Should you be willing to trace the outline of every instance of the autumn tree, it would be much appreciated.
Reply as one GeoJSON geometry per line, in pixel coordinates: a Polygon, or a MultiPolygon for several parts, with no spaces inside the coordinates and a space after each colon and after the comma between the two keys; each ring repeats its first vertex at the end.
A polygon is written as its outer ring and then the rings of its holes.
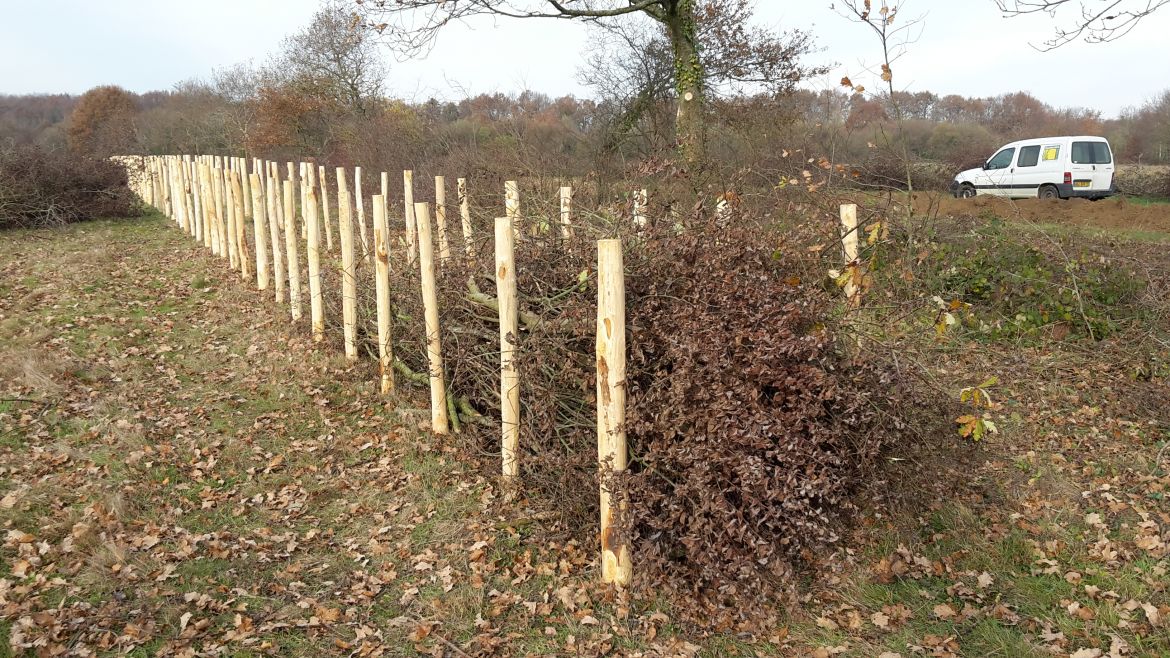
{"type": "MultiPolygon", "coordinates": [[[[751,39],[764,35],[742,22],[750,17],[750,11],[719,12],[723,2],[695,0],[355,0],[373,28],[388,36],[391,44],[404,54],[413,55],[430,48],[441,29],[454,21],[485,15],[513,18],[540,18],[582,20],[591,22],[648,19],[657,24],[669,49],[676,103],[676,140],[684,161],[696,165],[703,158],[705,137],[704,106],[708,96],[710,78],[704,64],[719,64],[736,58],[737,50],[750,49],[751,39]],[[714,29],[705,32],[700,28],[707,10],[714,10],[729,21],[724,25],[714,20],[705,21],[714,29]],[[719,44],[719,38],[725,38],[727,43],[719,44]]],[[[748,2],[731,2],[732,7],[748,6],[748,2]]],[[[740,69],[733,65],[726,69],[732,73],[740,69]]],[[[740,68],[745,60],[738,59],[740,68]]]]}
{"type": "Polygon", "coordinates": [[[102,157],[136,151],[135,140],[134,118],[138,111],[133,95],[118,86],[101,86],[92,89],[82,95],[70,116],[67,135],[70,147],[80,153],[102,157]]]}

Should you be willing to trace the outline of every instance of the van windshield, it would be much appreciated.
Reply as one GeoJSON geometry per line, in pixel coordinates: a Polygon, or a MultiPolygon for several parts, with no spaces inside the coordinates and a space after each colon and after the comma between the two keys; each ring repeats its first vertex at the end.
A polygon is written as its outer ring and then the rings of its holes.
{"type": "Polygon", "coordinates": [[[1107,143],[1096,141],[1092,142],[1082,141],[1072,142],[1071,160],[1075,164],[1108,164],[1112,162],[1110,151],[1107,143]]]}

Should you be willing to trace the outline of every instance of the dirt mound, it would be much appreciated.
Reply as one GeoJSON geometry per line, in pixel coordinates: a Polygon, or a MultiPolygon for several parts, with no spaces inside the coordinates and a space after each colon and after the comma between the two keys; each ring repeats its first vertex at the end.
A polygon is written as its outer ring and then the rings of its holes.
{"type": "Polygon", "coordinates": [[[1061,200],[1019,199],[1015,200],[997,197],[983,196],[967,199],[957,199],[945,194],[914,194],[915,211],[943,217],[952,217],[992,215],[1006,219],[1017,219],[1035,223],[1076,225],[1113,229],[1147,230],[1170,232],[1170,204],[1135,204],[1121,196],[1099,201],[1079,199],[1061,200]]]}

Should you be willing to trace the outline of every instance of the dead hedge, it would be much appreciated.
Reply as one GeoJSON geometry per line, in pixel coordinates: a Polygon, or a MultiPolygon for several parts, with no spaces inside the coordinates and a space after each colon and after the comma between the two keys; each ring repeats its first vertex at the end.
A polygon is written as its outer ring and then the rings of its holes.
{"type": "MultiPolygon", "coordinates": [[[[686,616],[707,626],[729,627],[740,620],[773,614],[775,602],[790,599],[808,557],[838,542],[840,526],[853,510],[851,495],[864,481],[886,446],[903,438],[896,412],[904,386],[879,366],[855,364],[844,354],[836,329],[840,292],[824,282],[823,263],[805,247],[836,230],[825,222],[799,229],[743,219],[721,229],[710,217],[674,217],[667,208],[655,208],[659,220],[638,233],[630,232],[629,204],[577,215],[572,237],[561,236],[554,208],[531,204],[527,194],[516,250],[520,296],[521,477],[528,499],[557,513],[562,527],[586,534],[597,519],[595,400],[596,239],[624,234],[629,348],[627,429],[631,460],[625,487],[641,586],[667,591],[685,603],[686,616]]],[[[447,212],[452,255],[439,272],[443,356],[456,441],[492,475],[499,469],[499,345],[490,222],[493,205],[475,209],[475,258],[466,258],[456,210],[447,212]]],[[[394,345],[400,382],[426,386],[425,334],[417,274],[401,258],[393,263],[394,345]]],[[[369,355],[377,354],[373,285],[359,285],[360,336],[369,355]]],[[[340,280],[336,266],[324,268],[330,336],[340,336],[340,280]]],[[[372,280],[372,266],[359,260],[358,281],[372,280]]]]}
{"type": "Polygon", "coordinates": [[[134,217],[141,213],[141,203],[129,188],[126,168],[122,165],[105,159],[79,155],[65,151],[54,151],[32,146],[0,147],[0,228],[34,228],[59,225],[103,217],[134,217]]]}

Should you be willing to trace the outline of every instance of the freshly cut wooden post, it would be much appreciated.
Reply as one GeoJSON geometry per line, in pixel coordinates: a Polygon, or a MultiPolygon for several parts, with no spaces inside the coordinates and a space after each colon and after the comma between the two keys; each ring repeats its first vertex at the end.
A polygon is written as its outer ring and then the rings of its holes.
{"type": "Polygon", "coordinates": [[[280,236],[280,204],[277,198],[278,179],[272,176],[272,168],[265,166],[263,169],[267,178],[267,183],[264,187],[265,193],[265,207],[267,214],[269,235],[272,252],[275,299],[276,303],[282,303],[284,298],[284,290],[287,273],[285,269],[280,236]]]}
{"type": "Polygon", "coordinates": [[[215,236],[214,207],[212,199],[210,172],[207,162],[200,162],[198,168],[201,203],[203,230],[203,241],[205,247],[215,254],[214,242],[215,236]]]}
{"type": "Polygon", "coordinates": [[[370,259],[369,250],[369,245],[367,237],[367,226],[364,208],[364,201],[362,189],[362,182],[361,167],[355,167],[354,206],[355,204],[358,230],[362,252],[362,258],[368,263],[370,259]]]}
{"type": "Polygon", "coordinates": [[[438,234],[439,244],[440,262],[445,263],[450,256],[449,244],[447,235],[445,187],[445,176],[435,176],[435,202],[436,224],[438,234]]]}
{"type": "Polygon", "coordinates": [[[560,189],[560,217],[562,237],[567,238],[571,237],[572,233],[571,223],[572,201],[572,187],[563,185],[560,189]]]}
{"type": "Polygon", "coordinates": [[[465,251],[470,261],[475,259],[469,201],[467,183],[467,178],[457,178],[457,193],[461,216],[463,234],[465,245],[465,251]]]}
{"type": "Polygon", "coordinates": [[[291,316],[294,322],[302,318],[300,274],[296,232],[294,188],[295,182],[291,179],[283,182],[283,199],[284,233],[287,261],[287,267],[289,282],[289,292],[291,316]]]}
{"type": "Polygon", "coordinates": [[[344,347],[347,360],[354,363],[357,359],[356,334],[357,313],[356,308],[356,276],[351,203],[345,177],[346,173],[344,168],[338,167],[336,171],[338,189],[339,225],[339,233],[342,255],[341,275],[342,283],[343,323],[344,347]]]}
{"type": "Polygon", "coordinates": [[[634,226],[640,229],[645,227],[647,223],[646,210],[648,203],[648,193],[645,188],[635,192],[633,208],[633,220],[634,226]]]}
{"type": "Polygon", "coordinates": [[[404,201],[408,265],[411,269],[415,264],[418,251],[416,245],[417,224],[415,214],[415,208],[413,192],[413,170],[404,170],[403,174],[404,180],[404,201]]]}
{"type": "Polygon", "coordinates": [[[240,278],[246,281],[249,277],[249,256],[244,217],[243,194],[241,180],[241,170],[231,170],[230,174],[233,200],[233,207],[235,223],[237,251],[239,263],[240,278]]]}
{"type": "Polygon", "coordinates": [[[848,277],[844,290],[846,297],[850,304],[858,304],[858,289],[854,281],[854,275],[852,268],[857,266],[859,251],[857,228],[857,206],[853,204],[841,204],[840,209],[840,215],[843,247],[846,263],[846,268],[842,275],[848,277]]]}
{"type": "Polygon", "coordinates": [[[520,203],[519,190],[517,181],[505,181],[505,212],[506,216],[512,219],[514,232],[518,235],[520,230],[520,203]]]}
{"type": "Polygon", "coordinates": [[[428,203],[417,203],[414,209],[417,225],[417,233],[421,274],[421,286],[424,309],[431,395],[432,429],[435,434],[444,435],[448,433],[448,419],[441,350],[441,339],[435,274],[433,244],[430,225],[430,209],[428,203]]]}
{"type": "Polygon", "coordinates": [[[332,219],[330,213],[330,206],[327,185],[328,178],[325,165],[320,165],[318,169],[320,188],[320,203],[323,216],[326,240],[326,251],[333,251],[332,219]]]}
{"type": "Polygon", "coordinates": [[[248,173],[245,159],[239,158],[237,161],[237,171],[241,177],[243,208],[243,214],[245,217],[250,216],[254,216],[253,203],[256,197],[252,196],[251,181],[248,173]]]}
{"type": "Polygon", "coordinates": [[[517,288],[514,255],[514,238],[512,220],[509,216],[495,219],[495,262],[499,317],[501,362],[502,461],[502,470],[504,478],[513,479],[519,475],[518,453],[520,404],[519,395],[519,376],[516,363],[516,348],[519,334],[517,288]]]}
{"type": "Polygon", "coordinates": [[[192,205],[195,223],[195,231],[194,236],[197,242],[205,242],[205,222],[203,211],[202,191],[198,168],[196,165],[192,165],[191,174],[192,190],[191,188],[192,205]]]}
{"type": "Polygon", "coordinates": [[[307,238],[307,252],[311,315],[311,331],[314,342],[323,342],[325,327],[322,284],[320,269],[320,225],[318,213],[318,201],[315,168],[309,166],[307,170],[308,178],[305,185],[307,204],[306,210],[307,238]]]}
{"type": "Polygon", "coordinates": [[[267,236],[269,232],[268,223],[263,196],[263,190],[258,173],[249,174],[249,186],[252,198],[252,212],[255,247],[255,262],[258,290],[267,290],[269,282],[267,236]]]}
{"type": "Polygon", "coordinates": [[[597,380],[597,426],[598,456],[601,475],[600,500],[601,525],[602,569],[603,582],[624,586],[629,585],[632,573],[630,554],[624,531],[614,526],[618,510],[613,509],[611,488],[615,476],[625,471],[628,459],[625,432],[626,366],[625,304],[623,258],[621,240],[598,241],[598,306],[596,348],[597,380]]]}
{"type": "Polygon", "coordinates": [[[299,176],[298,180],[300,188],[300,210],[299,214],[302,219],[301,226],[301,239],[307,241],[307,232],[308,228],[307,219],[308,195],[308,174],[309,166],[302,162],[299,169],[299,176]]]}
{"type": "Polygon", "coordinates": [[[223,181],[222,170],[217,166],[212,172],[212,177],[214,188],[213,195],[214,195],[217,248],[216,254],[221,257],[228,257],[228,247],[224,198],[223,193],[223,181]]]}
{"type": "Polygon", "coordinates": [[[226,243],[230,267],[234,270],[239,270],[239,253],[236,234],[235,201],[233,194],[231,170],[225,167],[221,173],[223,180],[222,192],[224,196],[226,243]]]}
{"type": "MultiPolygon", "coordinates": [[[[388,243],[389,229],[385,196],[375,195],[372,199],[374,225],[373,229],[375,260],[375,277],[380,376],[380,389],[383,394],[393,393],[395,386],[393,371],[393,351],[391,342],[392,312],[390,302],[389,265],[389,250],[388,243]]],[[[383,183],[388,179],[383,173],[383,183]]]]}

